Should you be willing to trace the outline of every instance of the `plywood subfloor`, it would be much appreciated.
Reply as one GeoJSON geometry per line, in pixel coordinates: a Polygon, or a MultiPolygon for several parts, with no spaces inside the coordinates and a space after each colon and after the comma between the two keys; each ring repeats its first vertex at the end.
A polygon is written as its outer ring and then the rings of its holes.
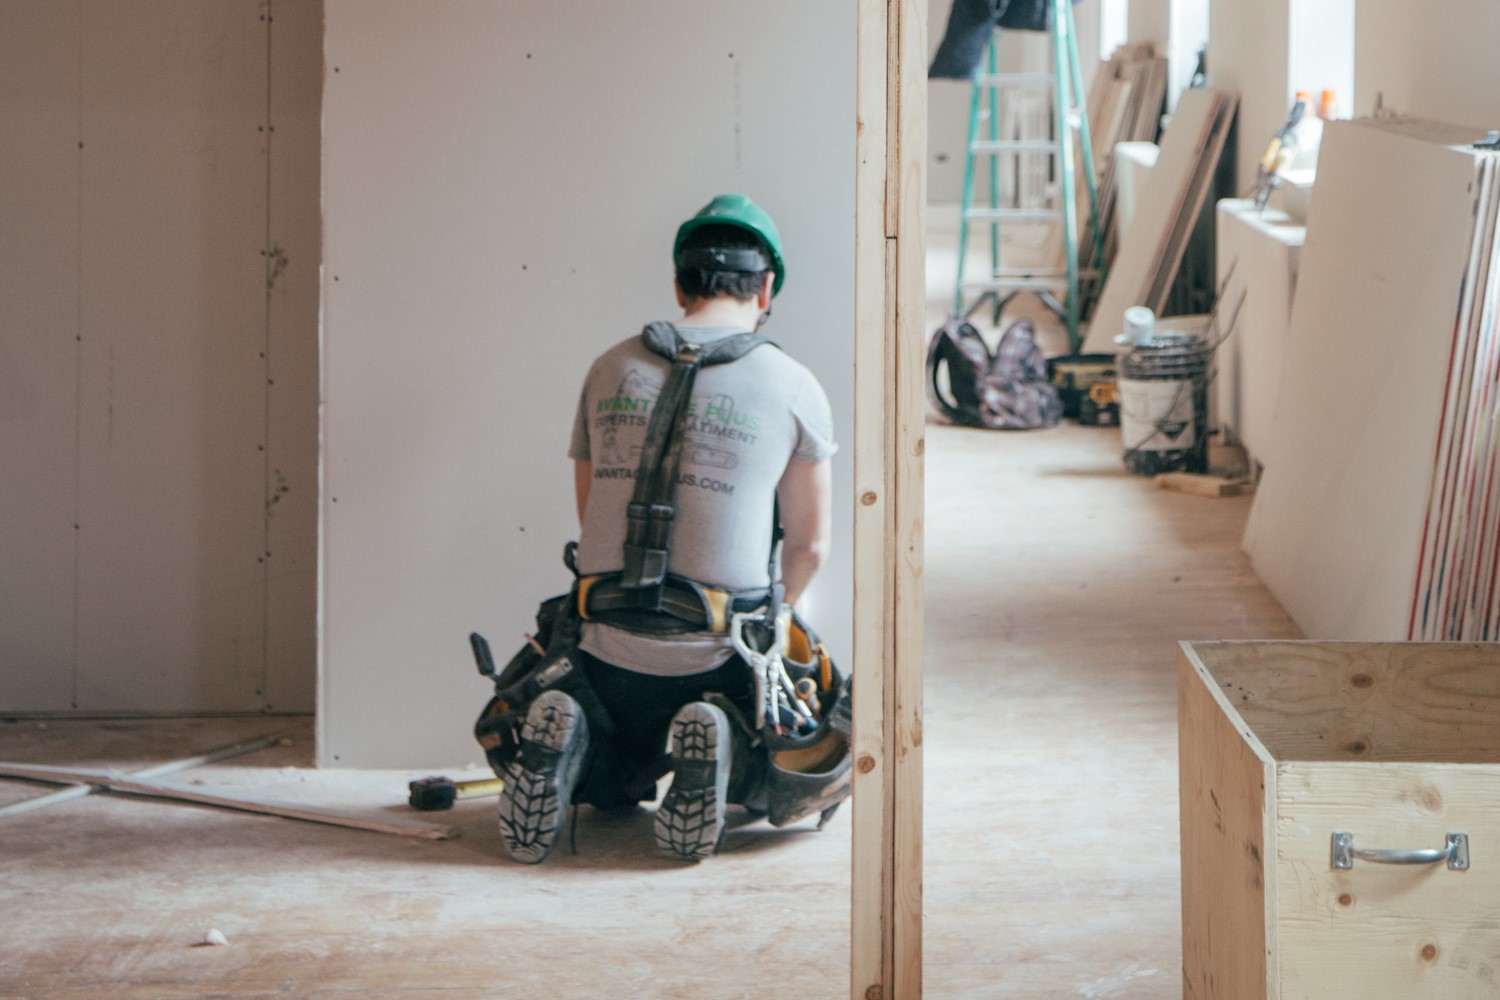
{"type": "MultiPolygon", "coordinates": [[[[1252,577],[1236,544],[1250,500],[1177,495],[1121,473],[1115,432],[1069,426],[1025,435],[929,427],[926,881],[926,996],[1170,998],[1180,996],[1174,674],[1176,639],[1293,636],[1279,608],[1252,577]]],[[[781,834],[757,824],[731,833],[724,856],[697,867],[680,866],[651,852],[649,814],[582,818],[576,857],[564,849],[539,869],[503,860],[489,800],[464,802],[444,817],[464,830],[461,839],[437,844],[105,794],[0,821],[0,997],[351,997],[678,997],[845,996],[849,822],[843,813],[821,834],[805,824],[781,834]],[[193,947],[212,926],[228,936],[228,947],[193,947]]],[[[238,719],[0,723],[0,760],[138,767],[251,735],[288,730],[294,744],[179,776],[281,798],[361,808],[373,816],[407,816],[405,782],[417,773],[311,770],[310,720],[238,719]]],[[[2,781],[0,805],[43,789],[2,781]]]]}
{"type": "Polygon", "coordinates": [[[1069,426],[1019,434],[932,427],[928,453],[926,741],[925,949],[927,996],[1175,999],[1181,996],[1174,644],[1181,639],[1296,635],[1283,612],[1253,577],[1237,544],[1250,498],[1208,498],[1172,493],[1122,471],[1116,431],[1069,426]]]}

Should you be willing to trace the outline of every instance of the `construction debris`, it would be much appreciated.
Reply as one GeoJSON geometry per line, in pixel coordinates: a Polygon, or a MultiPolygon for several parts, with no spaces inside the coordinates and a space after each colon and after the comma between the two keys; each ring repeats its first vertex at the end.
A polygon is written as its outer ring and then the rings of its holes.
{"type": "Polygon", "coordinates": [[[1161,488],[1192,495],[1215,498],[1239,495],[1249,489],[1249,485],[1242,481],[1214,475],[1188,472],[1166,472],[1153,477],[1156,485],[1161,488]]]}

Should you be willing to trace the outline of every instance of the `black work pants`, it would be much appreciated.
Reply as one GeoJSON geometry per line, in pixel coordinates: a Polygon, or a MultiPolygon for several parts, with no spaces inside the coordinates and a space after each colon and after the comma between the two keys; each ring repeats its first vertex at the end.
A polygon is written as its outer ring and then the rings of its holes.
{"type": "MultiPolygon", "coordinates": [[[[594,691],[617,728],[612,736],[590,732],[590,759],[575,800],[602,808],[616,808],[655,798],[654,788],[640,788],[640,778],[667,753],[667,739],[672,718],[680,708],[714,692],[725,696],[744,712],[754,703],[754,683],[749,666],[736,655],[721,666],[705,672],[683,676],[658,676],[618,667],[580,650],[574,653],[594,691]]],[[[732,784],[737,785],[751,764],[746,753],[737,753],[732,784]]],[[[749,750],[749,738],[736,738],[736,750],[749,750]]],[[[738,726],[731,722],[731,732],[744,737],[738,726]]],[[[737,797],[731,788],[731,802],[737,797]]]]}

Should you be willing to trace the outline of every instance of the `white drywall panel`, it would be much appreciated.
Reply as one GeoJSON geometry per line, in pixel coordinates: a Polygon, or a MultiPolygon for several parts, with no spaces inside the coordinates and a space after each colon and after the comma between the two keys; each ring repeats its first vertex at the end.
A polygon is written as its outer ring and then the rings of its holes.
{"type": "Polygon", "coordinates": [[[1377,94],[1383,94],[1385,105],[1406,114],[1471,125],[1484,130],[1500,128],[1500,61],[1494,58],[1494,44],[1500,36],[1500,5],[1490,0],[1437,0],[1419,5],[1399,0],[1359,0],[1356,11],[1354,112],[1365,116],[1374,110],[1377,94]]]}
{"type": "Polygon", "coordinates": [[[76,490],[76,408],[78,253],[78,8],[74,5],[8,1],[0,4],[0,228],[0,471],[0,548],[6,567],[0,574],[0,709],[64,709],[71,707],[76,613],[74,586],[76,490]]]}
{"type": "Polygon", "coordinates": [[[1447,147],[1468,137],[1465,130],[1417,124],[1333,122],[1325,131],[1320,159],[1320,190],[1310,215],[1272,433],[1272,454],[1253,507],[1244,542],[1255,569],[1309,639],[1401,641],[1407,634],[1452,345],[1473,232],[1475,157],[1447,147]]]}
{"type": "Polygon", "coordinates": [[[1240,101],[1233,148],[1237,149],[1234,192],[1244,192],[1254,183],[1256,164],[1274,131],[1285,120],[1290,104],[1286,94],[1289,73],[1290,18],[1288,0],[1272,0],[1268,3],[1246,3],[1223,0],[1211,3],[1207,77],[1212,88],[1239,95],[1240,101]]]}
{"type": "Polygon", "coordinates": [[[0,66],[5,143],[0,150],[0,321],[0,459],[6,472],[0,536],[8,571],[0,584],[0,707],[21,711],[311,710],[315,671],[317,190],[321,5],[317,0],[251,0],[49,3],[0,3],[0,66]],[[273,177],[267,162],[268,99],[274,99],[291,126],[273,177]],[[268,291],[268,246],[278,232],[292,259],[268,291]],[[276,471],[301,488],[300,507],[288,493],[268,512],[276,471]],[[267,539],[277,542],[278,571],[302,569],[289,585],[268,572],[267,539]],[[266,635],[289,646],[274,664],[267,662],[266,635]],[[271,26],[279,19],[282,43],[272,55],[271,26]],[[269,211],[268,193],[285,202],[269,211]]]}
{"type": "Polygon", "coordinates": [[[331,1],[327,3],[324,120],[324,415],[319,760],[344,766],[443,766],[480,757],[469,730],[489,691],[470,663],[465,635],[488,632],[500,657],[519,647],[539,601],[568,587],[560,549],[577,532],[567,445],[579,387],[591,357],[653,318],[674,316],[669,245],[677,224],[720,190],[750,192],[780,222],[790,274],[767,331],[816,373],[830,393],[843,449],[835,460],[835,555],[809,593],[812,621],[849,666],[853,297],[854,5],[779,1],[756,6],[685,0],[650,5],[331,1]]]}
{"type": "Polygon", "coordinates": [[[263,494],[264,390],[264,241],[266,198],[263,138],[267,31],[258,0],[203,4],[189,0],[125,5],[95,0],[82,6],[82,238],[80,447],[79,706],[88,709],[251,709],[259,706],[264,651],[263,494]]]}
{"type": "Polygon", "coordinates": [[[268,382],[266,451],[263,471],[266,485],[266,642],[264,696],[267,709],[311,712],[315,705],[316,651],[318,463],[318,336],[321,248],[320,150],[322,111],[322,0],[276,0],[271,9],[269,64],[267,323],[264,369],[268,382]]]}

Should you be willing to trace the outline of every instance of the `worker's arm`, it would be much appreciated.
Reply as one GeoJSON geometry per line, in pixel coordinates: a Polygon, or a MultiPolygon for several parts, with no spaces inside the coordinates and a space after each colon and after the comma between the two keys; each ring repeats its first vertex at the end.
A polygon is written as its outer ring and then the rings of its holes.
{"type": "Polygon", "coordinates": [[[575,460],[574,478],[577,513],[581,525],[583,521],[592,481],[592,463],[588,460],[575,460]]]}
{"type": "Polygon", "coordinates": [[[795,604],[828,555],[832,529],[832,488],[831,459],[809,462],[792,459],[777,487],[784,533],[781,555],[782,580],[786,603],[795,604]]]}

